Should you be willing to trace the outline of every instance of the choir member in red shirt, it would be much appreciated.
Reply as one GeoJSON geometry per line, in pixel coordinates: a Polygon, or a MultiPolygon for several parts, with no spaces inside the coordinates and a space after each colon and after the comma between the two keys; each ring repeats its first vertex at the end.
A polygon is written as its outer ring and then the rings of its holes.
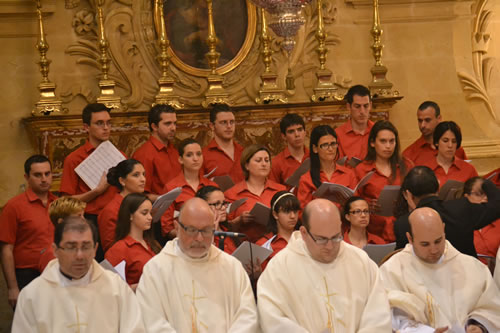
{"type": "Polygon", "coordinates": [[[115,194],[114,198],[106,205],[98,216],[98,227],[103,250],[106,252],[111,246],[113,244],[119,209],[124,197],[131,193],[143,193],[144,191],[146,180],[145,170],[142,164],[138,161],[134,159],[128,159],[119,163],[114,167],[109,169],[107,176],[108,183],[117,188],[120,192],[115,194]]]}
{"type": "Polygon", "coordinates": [[[372,103],[369,89],[361,85],[355,85],[349,89],[345,97],[347,110],[350,112],[350,119],[344,124],[336,128],[336,132],[339,140],[339,153],[340,157],[347,156],[349,159],[355,157],[361,160],[365,157],[368,147],[368,136],[373,125],[373,122],[369,120],[372,103]]]}
{"type": "Polygon", "coordinates": [[[152,226],[152,213],[151,215],[152,203],[144,193],[131,193],[126,195],[121,204],[118,215],[118,219],[116,227],[115,242],[110,249],[106,252],[105,257],[113,266],[117,266],[120,262],[125,261],[125,274],[127,282],[135,292],[135,290],[141,276],[144,265],[157,253],[161,250],[160,245],[155,241],[152,226]]]}
{"type": "Polygon", "coordinates": [[[151,108],[148,114],[148,121],[151,134],[150,138],[140,147],[133,153],[133,158],[141,162],[145,168],[147,176],[145,190],[148,194],[151,200],[155,201],[160,193],[161,194],[166,183],[176,177],[181,171],[181,167],[178,161],[179,155],[173,144],[175,138],[177,121],[175,109],[169,105],[157,104],[151,108]]]}
{"type": "Polygon", "coordinates": [[[304,121],[302,117],[293,113],[291,113],[284,116],[280,122],[281,137],[286,141],[286,148],[272,159],[272,166],[270,175],[270,179],[276,182],[291,188],[290,186],[285,184],[286,181],[309,156],[309,150],[304,146],[305,136],[306,134],[304,121]]]}
{"type": "MultiPolygon", "coordinates": [[[[432,101],[424,101],[419,107],[417,113],[418,126],[421,133],[422,133],[421,137],[409,146],[403,151],[403,157],[413,162],[414,165],[425,165],[427,160],[434,158],[436,151],[436,149],[433,143],[433,134],[436,127],[442,120],[438,104],[432,101]]],[[[464,160],[468,159],[462,147],[456,150],[456,156],[464,160]]]]}
{"type": "Polygon", "coordinates": [[[270,221],[268,225],[268,230],[270,232],[255,243],[274,252],[262,263],[262,271],[266,267],[269,261],[280,251],[287,246],[289,240],[292,234],[297,228],[300,209],[300,202],[293,194],[287,191],[280,191],[274,195],[271,201],[271,214],[270,221]]]}
{"type": "MultiPolygon", "coordinates": [[[[209,185],[203,187],[196,193],[196,197],[198,197],[206,201],[211,208],[214,212],[215,216],[215,230],[225,231],[229,231],[229,225],[227,221],[227,210],[229,202],[225,200],[224,194],[219,188],[214,186],[209,185]]],[[[236,248],[236,245],[233,239],[229,237],[223,239],[224,248],[223,249],[226,253],[232,254],[236,248]]],[[[218,236],[214,236],[214,245],[219,247],[220,238],[218,236]]]]}
{"type": "Polygon", "coordinates": [[[380,208],[377,202],[380,194],[385,185],[400,185],[406,174],[408,169],[412,166],[411,161],[403,161],[400,154],[400,144],[397,130],[390,121],[381,120],[374,124],[369,136],[368,145],[368,151],[364,161],[355,168],[355,173],[359,180],[365,176],[369,171],[374,171],[373,175],[365,185],[359,189],[357,194],[365,199],[369,204],[372,214],[370,217],[370,223],[367,228],[368,231],[382,238],[387,242],[391,242],[395,240],[394,229],[393,231],[394,217],[385,217],[376,214],[380,208]]]}
{"type": "Polygon", "coordinates": [[[225,104],[215,104],[210,111],[210,128],[213,132],[214,137],[207,146],[203,148],[203,155],[204,159],[203,166],[203,174],[207,174],[216,168],[210,177],[229,175],[234,184],[244,180],[244,176],[240,164],[240,159],[243,147],[234,140],[235,128],[235,117],[230,107],[225,104]]]}
{"type": "Polygon", "coordinates": [[[356,176],[352,169],[336,164],[338,157],[338,147],[339,143],[336,132],[329,125],[321,125],[314,128],[311,134],[310,141],[310,158],[311,164],[310,171],[303,175],[300,180],[297,194],[302,210],[313,198],[312,193],[324,182],[336,183],[354,189],[357,183],[356,176]]]}
{"type": "Polygon", "coordinates": [[[456,151],[461,145],[462,137],[460,128],[454,121],[446,121],[438,124],[434,130],[433,139],[434,144],[437,148],[437,153],[434,157],[427,160],[424,164],[433,170],[439,182],[441,187],[445,184],[447,180],[455,180],[464,182],[470,178],[478,176],[477,172],[473,165],[470,164],[455,156],[456,151]]]}
{"type": "Polygon", "coordinates": [[[367,231],[367,226],[369,225],[370,215],[369,205],[362,197],[354,196],[349,198],[344,205],[343,210],[342,219],[346,227],[344,233],[344,241],[357,247],[362,249],[368,244],[385,244],[386,242],[381,238],[367,231]]]}
{"type": "Polygon", "coordinates": [[[226,198],[230,203],[242,198],[248,198],[236,211],[230,214],[229,218],[233,230],[246,234],[250,242],[255,242],[265,234],[266,227],[258,223],[250,211],[258,201],[259,202],[269,207],[273,195],[277,192],[282,190],[286,190],[285,186],[268,179],[271,168],[270,152],[267,148],[261,145],[254,144],[246,148],[243,152],[241,158],[241,166],[246,180],[236,184],[224,193],[226,198]]]}
{"type": "MultiPolygon", "coordinates": [[[[495,257],[500,246],[500,219],[497,219],[496,221],[478,230],[474,230],[474,245],[478,254],[495,257]]],[[[482,186],[484,179],[480,177],[473,177],[465,182],[463,196],[467,198],[469,202],[478,204],[487,203],[489,199],[482,189],[482,186]]]]}
{"type": "Polygon", "coordinates": [[[162,236],[167,236],[168,240],[176,237],[176,230],[174,226],[175,211],[179,212],[183,204],[188,200],[195,197],[196,192],[203,187],[208,185],[217,186],[217,184],[202,175],[201,169],[203,164],[203,156],[200,144],[191,137],[182,141],[179,145],[178,149],[180,157],[179,162],[182,168],[182,172],[164,186],[163,193],[166,193],[178,187],[183,188],[181,193],[163,215],[161,219],[162,236]]]}

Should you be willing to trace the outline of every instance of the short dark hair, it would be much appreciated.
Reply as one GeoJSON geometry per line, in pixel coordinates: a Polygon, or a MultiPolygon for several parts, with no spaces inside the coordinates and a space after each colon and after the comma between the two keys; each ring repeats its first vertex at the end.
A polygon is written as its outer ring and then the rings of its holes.
{"type": "Polygon", "coordinates": [[[211,185],[206,185],[208,186],[204,186],[197,191],[195,195],[195,197],[201,198],[202,199],[206,201],[208,200],[208,196],[212,193],[216,191],[224,192],[221,189],[215,186],[211,185]]]}
{"type": "Polygon", "coordinates": [[[105,111],[109,113],[111,112],[111,109],[105,106],[104,104],[100,103],[91,103],[84,107],[83,111],[82,112],[82,119],[84,124],[90,125],[91,121],[92,113],[96,113],[105,111]]]}
{"type": "Polygon", "coordinates": [[[293,113],[289,113],[284,116],[280,122],[280,129],[282,134],[286,134],[286,130],[291,126],[296,125],[301,125],[305,130],[305,123],[303,119],[300,115],[293,113]]]}
{"type": "Polygon", "coordinates": [[[83,218],[79,216],[66,216],[60,224],[55,225],[54,238],[54,243],[59,246],[65,232],[72,231],[76,231],[82,233],[90,229],[92,233],[92,238],[95,246],[96,242],[97,244],[98,238],[97,229],[94,224],[83,218]]]}
{"type": "Polygon", "coordinates": [[[422,111],[430,107],[434,109],[435,111],[435,117],[438,117],[440,114],[440,109],[439,105],[435,102],[431,101],[425,101],[418,107],[418,111],[422,111]]]}
{"type": "Polygon", "coordinates": [[[240,160],[240,164],[246,180],[249,178],[249,172],[246,168],[246,166],[245,166],[256,153],[260,151],[266,151],[268,154],[270,159],[271,158],[271,154],[268,148],[262,145],[258,144],[252,144],[244,149],[241,156],[240,160]]]}
{"type": "Polygon", "coordinates": [[[115,166],[109,169],[107,175],[107,182],[111,185],[117,187],[120,191],[124,188],[119,181],[120,178],[126,178],[128,174],[132,172],[135,166],[135,165],[139,164],[143,165],[137,160],[133,159],[127,159],[120,162],[115,166]]]}
{"type": "Polygon", "coordinates": [[[192,144],[199,144],[201,149],[201,144],[200,146],[199,142],[192,138],[188,138],[181,141],[178,146],[178,152],[180,157],[183,157],[184,154],[184,150],[186,146],[192,144]]]}
{"type": "Polygon", "coordinates": [[[229,112],[233,113],[233,111],[229,105],[220,103],[215,103],[217,104],[213,104],[212,108],[210,111],[210,122],[213,123],[215,122],[216,118],[218,113],[223,112],[229,112]]]}
{"type": "Polygon", "coordinates": [[[438,124],[435,129],[433,135],[433,143],[436,147],[437,146],[441,137],[449,130],[455,135],[456,139],[457,147],[456,149],[461,148],[462,136],[460,128],[455,122],[451,121],[443,121],[438,124]]]}
{"type": "Polygon", "coordinates": [[[32,164],[37,163],[43,163],[48,162],[51,167],[51,165],[50,161],[46,156],[37,154],[38,155],[33,155],[31,156],[25,161],[24,166],[24,171],[26,175],[30,175],[28,174],[30,173],[32,164]]]}
{"type": "Polygon", "coordinates": [[[172,106],[164,104],[155,104],[150,110],[148,114],[148,122],[150,131],[152,131],[152,124],[158,125],[161,120],[161,114],[164,113],[176,113],[176,110],[172,106]]]}
{"type": "Polygon", "coordinates": [[[484,181],[485,180],[481,177],[477,176],[469,178],[464,184],[463,189],[463,195],[467,194],[470,195],[472,191],[472,189],[476,182],[481,181],[481,185],[484,181]]]}
{"type": "Polygon", "coordinates": [[[344,98],[348,104],[352,104],[353,102],[354,96],[357,95],[361,97],[368,96],[371,102],[372,98],[370,92],[368,88],[362,85],[354,85],[348,90],[344,98]]]}

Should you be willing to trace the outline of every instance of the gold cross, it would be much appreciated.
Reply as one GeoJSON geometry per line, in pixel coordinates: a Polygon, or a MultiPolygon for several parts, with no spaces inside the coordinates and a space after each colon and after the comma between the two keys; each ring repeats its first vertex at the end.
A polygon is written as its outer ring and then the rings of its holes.
{"type": "MultiPolygon", "coordinates": [[[[198,311],[196,307],[196,300],[198,300],[206,298],[207,297],[196,297],[195,286],[195,282],[196,281],[192,280],[192,295],[185,294],[184,297],[187,297],[191,299],[191,307],[192,327],[192,333],[196,333],[198,332],[198,328],[197,321],[198,321],[197,317],[198,311]]],[[[206,328],[208,328],[208,326],[202,322],[198,323],[206,328]]]]}
{"type": "MultiPolygon", "coordinates": [[[[328,316],[327,329],[328,329],[330,333],[334,333],[334,327],[333,323],[335,319],[335,310],[334,306],[330,303],[330,298],[338,294],[336,293],[329,293],[329,289],[326,277],[323,277],[324,282],[325,286],[326,294],[319,294],[322,296],[326,298],[325,304],[328,316]]],[[[339,323],[343,325],[345,328],[345,324],[342,320],[338,319],[339,323]]]]}
{"type": "Polygon", "coordinates": [[[76,319],[76,323],[71,325],[68,325],[67,328],[71,328],[76,327],[76,329],[77,329],[75,333],[81,333],[80,328],[80,326],[88,326],[88,324],[84,323],[80,323],[79,313],[76,305],[75,304],[76,319]]]}

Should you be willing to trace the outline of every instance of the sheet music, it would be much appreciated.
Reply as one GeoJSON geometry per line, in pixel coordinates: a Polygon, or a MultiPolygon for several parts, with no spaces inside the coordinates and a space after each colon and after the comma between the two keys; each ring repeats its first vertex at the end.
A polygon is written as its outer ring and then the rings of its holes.
{"type": "Polygon", "coordinates": [[[310,158],[306,158],[291,176],[285,180],[285,184],[289,185],[293,187],[298,187],[301,176],[310,170],[310,158]]]}
{"type": "Polygon", "coordinates": [[[260,263],[261,263],[265,260],[271,255],[273,251],[263,247],[247,241],[245,241],[231,254],[240,261],[244,266],[250,264],[252,257],[255,265],[256,263],[256,259],[259,259],[260,263]],[[252,249],[252,256],[250,254],[250,245],[252,249]]]}
{"type": "Polygon", "coordinates": [[[168,208],[175,200],[180,194],[182,191],[182,187],[178,187],[158,197],[152,206],[153,222],[158,222],[161,218],[161,217],[165,212],[168,208]]]}
{"type": "Polygon", "coordinates": [[[270,208],[263,204],[259,202],[256,202],[256,203],[250,212],[254,217],[254,221],[259,224],[266,226],[268,224],[270,216],[271,211],[270,208]]]}
{"type": "Polygon", "coordinates": [[[229,204],[226,211],[227,213],[228,214],[233,212],[239,208],[242,204],[248,200],[248,198],[241,198],[229,204]]]}
{"type": "Polygon", "coordinates": [[[126,159],[120,151],[109,141],[105,141],[98,146],[92,153],[75,168],[75,171],[90,189],[95,189],[99,183],[103,174],[107,172],[110,168],[115,166],[120,162],[126,159]]]}
{"type": "Polygon", "coordinates": [[[390,253],[394,251],[396,247],[396,243],[394,241],[393,243],[383,244],[367,244],[363,249],[374,262],[378,265],[385,256],[390,253]]]}
{"type": "Polygon", "coordinates": [[[357,189],[365,185],[373,175],[374,171],[371,171],[364,176],[356,186],[354,190],[347,187],[343,185],[326,182],[323,182],[317,190],[312,195],[318,198],[324,198],[342,205],[344,204],[346,200],[353,196],[357,189]]]}
{"type": "Polygon", "coordinates": [[[376,215],[384,216],[389,217],[394,215],[393,210],[394,212],[394,207],[400,191],[400,185],[386,185],[381,192],[378,199],[378,203],[381,207],[380,206],[380,211],[376,212],[376,215]]]}
{"type": "Polygon", "coordinates": [[[115,266],[114,267],[116,271],[125,282],[126,280],[126,276],[125,272],[126,264],[125,260],[123,260],[115,266]]]}

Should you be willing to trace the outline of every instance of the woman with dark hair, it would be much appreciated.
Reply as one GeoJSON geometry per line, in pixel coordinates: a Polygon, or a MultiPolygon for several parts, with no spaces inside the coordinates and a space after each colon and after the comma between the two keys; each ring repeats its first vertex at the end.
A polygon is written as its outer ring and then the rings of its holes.
{"type": "Polygon", "coordinates": [[[100,241],[105,253],[110,248],[113,243],[114,239],[117,219],[120,206],[124,197],[131,193],[143,193],[144,191],[146,181],[145,174],[145,170],[142,164],[138,161],[134,159],[128,159],[122,161],[115,166],[109,169],[107,175],[107,182],[111,185],[116,187],[120,192],[115,194],[113,198],[102,210],[98,217],[98,225],[100,237],[100,241]]]}
{"type": "Polygon", "coordinates": [[[385,244],[386,242],[381,238],[367,231],[367,226],[369,225],[370,215],[369,205],[368,205],[367,201],[362,198],[354,195],[347,200],[343,207],[342,220],[345,226],[344,237],[344,241],[361,249],[368,244],[385,244]]]}
{"type": "Polygon", "coordinates": [[[436,126],[433,135],[433,142],[437,152],[435,158],[429,160],[424,164],[433,170],[439,182],[441,187],[445,184],[447,180],[455,180],[464,182],[470,178],[478,176],[477,172],[474,166],[455,156],[455,152],[460,148],[462,140],[462,136],[460,128],[454,121],[443,121],[436,126]]]}
{"type": "Polygon", "coordinates": [[[271,201],[271,210],[270,219],[268,225],[268,229],[269,233],[264,236],[255,243],[274,252],[262,263],[262,269],[265,269],[270,259],[276,255],[281,250],[286,247],[291,236],[297,227],[300,209],[300,202],[293,194],[287,191],[278,191],[273,197],[271,201]]]}
{"type": "MultiPolygon", "coordinates": [[[[212,209],[215,215],[215,229],[219,231],[229,231],[227,219],[227,208],[229,204],[225,199],[224,194],[221,189],[215,186],[208,185],[202,188],[197,192],[195,196],[205,200],[212,209]]],[[[224,251],[231,254],[236,250],[236,245],[233,239],[227,236],[224,240],[224,251]]],[[[213,242],[215,246],[219,247],[219,243],[220,239],[218,236],[214,236],[214,240],[213,242]]]]}
{"type": "Polygon", "coordinates": [[[178,187],[182,187],[182,191],[172,204],[163,215],[161,219],[161,223],[162,235],[170,239],[175,238],[176,232],[174,225],[175,211],[179,212],[183,204],[188,200],[194,197],[197,191],[207,185],[217,186],[217,184],[202,175],[201,170],[203,163],[203,156],[200,144],[192,138],[184,139],[178,146],[179,158],[179,162],[183,171],[165,185],[163,192],[166,193],[178,187]]]}
{"type": "Polygon", "coordinates": [[[246,234],[250,242],[254,242],[263,236],[266,230],[265,226],[258,223],[250,213],[255,204],[259,202],[269,207],[273,195],[277,192],[283,190],[287,190],[284,186],[268,179],[269,174],[271,170],[271,155],[269,151],[265,146],[254,144],[245,148],[242,153],[240,162],[245,178],[245,180],[236,184],[224,193],[226,198],[229,202],[233,202],[239,199],[246,198],[248,199],[229,216],[231,229],[246,234]]]}
{"type": "Polygon", "coordinates": [[[394,221],[394,217],[385,217],[376,214],[380,208],[377,202],[382,189],[387,185],[400,185],[408,170],[413,164],[408,160],[403,161],[400,154],[400,144],[397,130],[390,121],[380,120],[374,124],[370,132],[368,140],[368,151],[364,161],[355,168],[355,173],[359,181],[369,172],[374,171],[371,177],[366,184],[357,191],[357,194],[365,199],[369,204],[372,214],[370,217],[370,223],[367,228],[368,231],[382,238],[388,242],[393,242],[395,238],[393,227],[394,221]]]}
{"type": "Polygon", "coordinates": [[[301,204],[302,210],[313,198],[313,193],[324,182],[336,183],[354,189],[357,183],[356,177],[353,171],[346,167],[337,164],[338,156],[338,141],[336,132],[329,125],[321,125],[313,128],[310,139],[310,160],[311,164],[309,172],[302,175],[299,184],[297,196],[301,204]]]}
{"type": "Polygon", "coordinates": [[[146,195],[139,193],[129,193],[123,200],[119,210],[114,245],[106,252],[105,257],[113,266],[117,266],[120,262],[125,261],[125,274],[127,282],[135,292],[135,290],[142,274],[143,266],[157,253],[161,250],[160,246],[155,240],[153,235],[151,210],[153,205],[146,195]]]}

